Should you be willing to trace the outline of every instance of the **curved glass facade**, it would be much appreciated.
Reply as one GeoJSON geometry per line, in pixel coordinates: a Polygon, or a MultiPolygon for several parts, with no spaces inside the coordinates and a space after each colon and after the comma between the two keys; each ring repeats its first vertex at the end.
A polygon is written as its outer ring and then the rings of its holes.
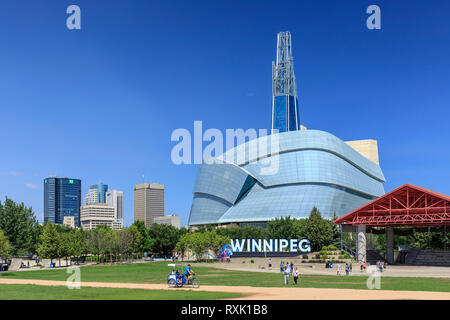
{"type": "Polygon", "coordinates": [[[383,183],[385,179],[379,166],[361,155],[343,141],[329,133],[317,130],[288,131],[276,135],[264,136],[225,152],[215,164],[200,164],[193,192],[194,196],[188,225],[257,222],[263,222],[284,216],[290,216],[296,218],[307,218],[314,206],[318,208],[324,217],[330,218],[335,213],[341,216],[384,194],[383,183]],[[278,170],[273,174],[265,175],[261,173],[267,159],[278,162],[278,170]],[[271,139],[277,139],[279,147],[275,155],[270,155],[271,139]],[[267,150],[261,148],[257,154],[250,152],[251,145],[268,146],[267,150]]]}

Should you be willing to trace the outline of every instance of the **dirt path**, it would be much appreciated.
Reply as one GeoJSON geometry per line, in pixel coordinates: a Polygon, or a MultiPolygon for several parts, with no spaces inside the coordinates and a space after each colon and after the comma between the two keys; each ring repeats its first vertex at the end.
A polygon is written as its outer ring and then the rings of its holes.
{"type": "MultiPolygon", "coordinates": [[[[215,292],[230,292],[241,293],[247,295],[240,299],[258,300],[371,300],[412,299],[423,299],[450,300],[450,293],[446,292],[401,291],[383,290],[365,290],[343,289],[307,288],[279,288],[239,286],[202,286],[197,290],[215,292]]],[[[194,290],[191,288],[183,288],[171,289],[165,284],[149,284],[127,283],[86,282],[85,282],[82,282],[82,286],[89,287],[121,288],[155,290],[194,290]]],[[[0,284],[30,284],[48,286],[65,286],[67,282],[63,281],[35,280],[28,279],[0,279],[0,284]]]]}

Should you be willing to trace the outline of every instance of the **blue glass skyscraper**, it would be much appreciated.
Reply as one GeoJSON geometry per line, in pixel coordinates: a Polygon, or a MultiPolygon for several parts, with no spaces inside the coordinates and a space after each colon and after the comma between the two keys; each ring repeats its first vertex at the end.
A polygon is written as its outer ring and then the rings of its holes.
{"type": "Polygon", "coordinates": [[[49,222],[57,224],[63,224],[64,218],[66,216],[73,216],[75,219],[75,226],[79,227],[80,225],[81,186],[81,180],[77,179],[52,177],[44,179],[44,223],[49,222]]]}
{"type": "Polygon", "coordinates": [[[277,39],[277,60],[272,65],[273,98],[272,105],[272,131],[277,130],[280,132],[300,130],[300,122],[298,108],[298,101],[295,77],[293,67],[293,61],[291,43],[291,36],[289,32],[279,32],[277,39]]]}
{"type": "Polygon", "coordinates": [[[108,185],[104,184],[101,181],[100,183],[93,185],[90,186],[90,190],[95,189],[97,192],[98,196],[97,198],[99,203],[105,203],[106,201],[106,193],[108,190],[108,185]]]}

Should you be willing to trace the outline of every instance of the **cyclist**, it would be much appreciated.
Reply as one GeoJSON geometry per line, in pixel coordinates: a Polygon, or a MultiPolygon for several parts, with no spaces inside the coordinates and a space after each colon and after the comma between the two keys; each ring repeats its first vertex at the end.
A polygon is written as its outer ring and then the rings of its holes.
{"type": "Polygon", "coordinates": [[[192,276],[194,273],[194,272],[191,268],[191,266],[192,265],[188,264],[184,271],[184,274],[187,280],[188,281],[192,280],[192,276]]]}

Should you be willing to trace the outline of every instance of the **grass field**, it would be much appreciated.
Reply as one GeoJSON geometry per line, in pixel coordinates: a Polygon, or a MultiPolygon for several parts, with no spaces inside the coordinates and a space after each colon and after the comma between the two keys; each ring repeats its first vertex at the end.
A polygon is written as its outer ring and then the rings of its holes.
{"type": "Polygon", "coordinates": [[[182,291],[130,289],[108,288],[103,288],[83,287],[79,289],[68,290],[66,286],[48,286],[28,285],[0,284],[0,300],[201,300],[216,299],[237,298],[242,295],[235,293],[228,293],[197,291],[182,291]]]}
{"type": "MultiPolygon", "coordinates": [[[[81,281],[106,282],[145,283],[166,283],[168,274],[171,271],[166,262],[154,262],[150,263],[142,263],[115,265],[100,265],[81,268],[81,281]]],[[[284,287],[282,274],[223,270],[210,267],[198,267],[193,264],[193,268],[196,272],[201,285],[253,286],[258,287],[284,287]]],[[[400,290],[423,291],[450,292],[450,279],[440,278],[385,277],[381,279],[382,290],[400,290]]],[[[299,287],[312,288],[367,289],[366,284],[367,277],[357,276],[301,275],[299,287]]],[[[56,280],[66,281],[68,275],[65,269],[46,270],[19,272],[10,272],[0,273],[0,278],[56,280]]]]}

